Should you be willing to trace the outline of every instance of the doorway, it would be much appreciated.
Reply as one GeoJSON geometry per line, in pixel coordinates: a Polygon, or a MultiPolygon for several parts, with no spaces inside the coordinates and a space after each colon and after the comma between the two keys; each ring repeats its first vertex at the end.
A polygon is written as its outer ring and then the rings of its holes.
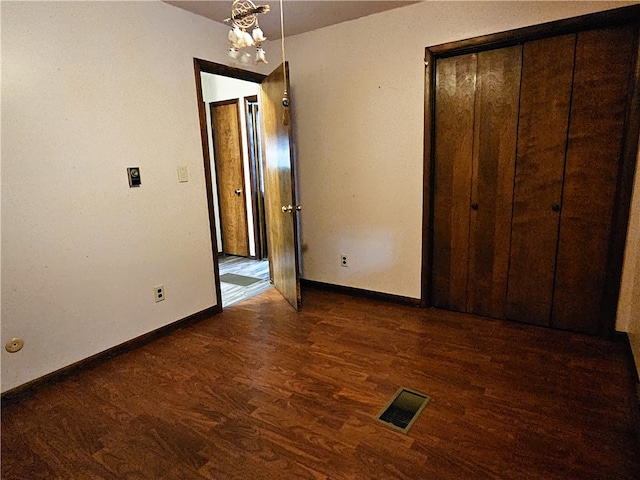
{"type": "Polygon", "coordinates": [[[204,72],[201,76],[202,92],[206,107],[210,165],[214,195],[214,212],[217,228],[217,246],[222,304],[223,308],[253,297],[271,288],[266,240],[262,234],[264,230],[264,200],[262,167],[261,163],[259,111],[257,94],[260,86],[256,83],[204,72]]]}
{"type": "MultiPolygon", "coordinates": [[[[223,250],[218,259],[221,285],[222,303],[223,308],[256,296],[271,288],[266,231],[266,223],[264,205],[264,178],[262,172],[261,139],[259,117],[259,107],[257,95],[244,96],[244,120],[243,125],[246,135],[246,157],[248,161],[248,178],[251,189],[249,193],[250,208],[240,213],[239,218],[248,217],[246,212],[250,210],[253,221],[245,226],[245,232],[252,231],[251,242],[247,233],[247,248],[251,250],[244,255],[233,255],[230,251],[233,245],[223,250]]],[[[221,173],[218,164],[214,155],[214,161],[217,173],[221,173]]],[[[224,234],[226,221],[221,219],[223,235],[224,234]]],[[[237,188],[234,192],[236,200],[243,195],[238,195],[237,188]]],[[[218,180],[218,191],[224,182],[218,180]]],[[[222,241],[223,247],[226,243],[224,235],[222,241]]],[[[214,130],[216,122],[212,122],[212,130],[214,130]]],[[[237,169],[244,174],[244,168],[237,169]]],[[[244,167],[244,163],[236,162],[244,167]]],[[[234,198],[229,193],[228,197],[234,198]]]]}
{"type": "Polygon", "coordinates": [[[194,58],[197,92],[214,265],[217,304],[223,308],[260,293],[273,285],[294,308],[299,309],[301,304],[299,279],[298,224],[300,207],[297,203],[293,157],[292,127],[288,119],[288,106],[282,100],[282,91],[288,90],[288,65],[282,65],[268,76],[194,58]],[[236,165],[235,171],[229,172],[230,163],[236,165]],[[267,270],[269,283],[264,285],[267,270]]]}

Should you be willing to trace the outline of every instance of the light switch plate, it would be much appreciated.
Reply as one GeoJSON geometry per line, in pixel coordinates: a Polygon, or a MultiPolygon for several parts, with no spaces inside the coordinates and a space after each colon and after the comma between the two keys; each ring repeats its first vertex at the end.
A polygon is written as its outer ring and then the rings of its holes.
{"type": "Polygon", "coordinates": [[[178,178],[180,183],[188,182],[188,167],[186,166],[178,166],[177,171],[178,169],[178,178]]]}
{"type": "Polygon", "coordinates": [[[127,170],[128,178],[130,187],[139,187],[141,184],[140,168],[138,167],[128,167],[127,170]]]}

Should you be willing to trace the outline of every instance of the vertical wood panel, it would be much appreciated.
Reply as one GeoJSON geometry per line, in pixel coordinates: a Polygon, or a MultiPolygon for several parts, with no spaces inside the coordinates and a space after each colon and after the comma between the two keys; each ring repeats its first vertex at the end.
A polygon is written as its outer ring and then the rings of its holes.
{"type": "Polygon", "coordinates": [[[561,202],[574,61],[575,34],[529,42],[524,45],[516,171],[506,317],[524,322],[545,325],[550,324],[560,214],[553,209],[554,204],[560,206],[561,202]]]}
{"type": "MultiPolygon", "coordinates": [[[[639,37],[640,33],[640,17],[636,22],[636,27],[634,42],[634,61],[626,123],[623,140],[623,151],[621,157],[621,164],[618,174],[618,186],[616,194],[616,204],[612,229],[612,236],[609,248],[610,253],[602,307],[601,328],[600,335],[611,340],[616,334],[617,309],[621,290],[621,281],[623,268],[625,248],[630,219],[631,201],[638,154],[638,146],[640,134],[640,61],[639,37]]],[[[636,7],[640,16],[640,5],[636,7]]]]}
{"type": "Polygon", "coordinates": [[[422,238],[421,293],[420,306],[424,308],[432,306],[432,277],[433,225],[433,186],[432,182],[433,174],[434,146],[434,133],[435,79],[435,60],[427,47],[425,53],[424,113],[423,162],[423,199],[422,238]]]}
{"type": "Polygon", "coordinates": [[[461,311],[466,310],[466,292],[468,253],[470,186],[473,136],[476,66],[478,57],[474,54],[437,60],[435,95],[435,152],[434,173],[433,254],[432,265],[433,291],[433,306],[461,311]]]}
{"type": "Polygon", "coordinates": [[[262,184],[262,167],[259,122],[258,95],[249,96],[244,98],[248,152],[249,158],[251,193],[251,200],[253,211],[253,227],[255,243],[255,256],[259,261],[267,257],[266,228],[264,209],[264,198],[262,184]]]}
{"type": "Polygon", "coordinates": [[[619,166],[632,67],[634,36],[633,26],[579,32],[577,39],[573,93],[565,174],[558,255],[551,326],[596,334],[600,329],[600,309],[604,291],[619,166]]]}
{"type": "Polygon", "coordinates": [[[478,53],[473,160],[472,187],[470,226],[467,312],[499,318],[504,316],[509,257],[513,188],[518,120],[522,50],[521,45],[478,53]]]}
{"type": "Polygon", "coordinates": [[[243,256],[249,256],[248,222],[246,204],[243,160],[240,127],[240,116],[238,101],[211,103],[211,115],[212,131],[220,211],[223,251],[227,254],[243,256]]]}

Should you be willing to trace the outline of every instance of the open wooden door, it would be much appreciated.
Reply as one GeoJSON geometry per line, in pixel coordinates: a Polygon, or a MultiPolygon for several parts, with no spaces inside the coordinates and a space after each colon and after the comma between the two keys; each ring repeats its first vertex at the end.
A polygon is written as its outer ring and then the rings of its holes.
{"type": "Polygon", "coordinates": [[[299,209],[296,191],[291,120],[288,109],[283,104],[284,93],[289,91],[288,64],[281,65],[262,81],[260,95],[263,152],[265,192],[265,210],[267,222],[267,231],[270,253],[272,281],[275,287],[296,310],[300,310],[301,302],[299,275],[298,238],[297,218],[299,209]]]}

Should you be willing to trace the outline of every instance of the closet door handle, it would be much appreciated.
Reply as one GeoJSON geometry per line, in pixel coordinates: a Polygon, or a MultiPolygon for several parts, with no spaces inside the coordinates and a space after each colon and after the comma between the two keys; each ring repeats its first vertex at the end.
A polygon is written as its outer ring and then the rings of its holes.
{"type": "Polygon", "coordinates": [[[554,212],[559,212],[561,208],[559,204],[555,204],[551,207],[554,212]]]}
{"type": "Polygon", "coordinates": [[[477,203],[473,203],[471,206],[472,209],[476,211],[478,210],[479,206],[477,203]]]}
{"type": "Polygon", "coordinates": [[[235,192],[236,195],[240,196],[242,192],[242,189],[236,189],[235,192]]]}

